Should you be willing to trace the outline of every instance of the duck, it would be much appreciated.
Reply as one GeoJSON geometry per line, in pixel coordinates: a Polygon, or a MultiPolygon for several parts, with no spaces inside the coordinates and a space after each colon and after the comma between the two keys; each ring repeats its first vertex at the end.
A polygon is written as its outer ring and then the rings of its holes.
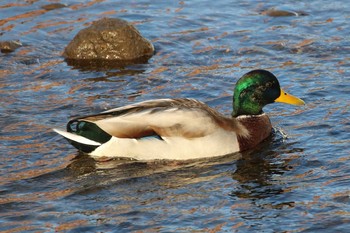
{"type": "Polygon", "coordinates": [[[112,109],[96,114],[73,118],[67,124],[66,130],[52,129],[57,133],[64,137],[77,149],[98,161],[106,161],[114,158],[146,161],[153,160],[190,160],[222,156],[254,148],[272,134],[271,122],[267,114],[262,109],[268,104],[279,102],[298,106],[306,104],[303,100],[288,93],[283,90],[274,74],[266,70],[258,69],[244,74],[236,83],[233,94],[233,110],[230,116],[226,116],[201,101],[188,98],[181,98],[148,100],[112,109]]]}

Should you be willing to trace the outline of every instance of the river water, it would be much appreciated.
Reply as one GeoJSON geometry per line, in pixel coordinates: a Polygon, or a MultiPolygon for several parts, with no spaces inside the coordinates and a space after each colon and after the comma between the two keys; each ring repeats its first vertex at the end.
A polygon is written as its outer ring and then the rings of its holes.
{"type": "Polygon", "coordinates": [[[0,141],[0,232],[134,232],[348,232],[350,228],[350,58],[350,8],[347,0],[325,1],[247,1],[115,1],[109,0],[61,1],[68,6],[48,11],[41,7],[58,1],[17,1],[3,0],[0,4],[0,40],[20,40],[23,46],[12,53],[0,53],[0,141]],[[62,138],[54,133],[51,128],[63,128],[70,118],[153,98],[192,97],[203,101],[226,114],[230,114],[232,91],[235,83],[242,74],[257,68],[269,69],[278,77],[283,88],[306,101],[305,107],[275,104],[266,107],[265,111],[270,117],[274,127],[274,135],[252,151],[228,155],[222,158],[179,163],[118,161],[98,162],[80,154],[62,138]],[[122,69],[83,69],[67,65],[61,55],[65,47],[78,31],[104,17],[118,17],[133,23],[144,36],[153,42],[157,51],[147,64],[129,66],[122,69]],[[281,10],[291,12],[291,16],[281,16],[281,10]]]}

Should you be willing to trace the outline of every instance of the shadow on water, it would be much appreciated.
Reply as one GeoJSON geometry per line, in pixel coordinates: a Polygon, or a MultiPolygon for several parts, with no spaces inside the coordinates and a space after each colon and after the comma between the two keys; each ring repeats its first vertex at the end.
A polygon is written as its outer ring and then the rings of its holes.
{"type": "Polygon", "coordinates": [[[234,163],[242,156],[238,153],[219,158],[180,162],[168,161],[159,161],[147,162],[127,160],[114,160],[102,162],[98,162],[86,155],[79,153],[65,168],[27,179],[20,180],[15,183],[5,185],[1,193],[6,196],[9,193],[13,193],[16,198],[10,199],[4,200],[0,205],[6,209],[16,204],[18,200],[25,203],[30,203],[43,202],[62,199],[82,198],[82,195],[94,195],[98,192],[101,196],[105,192],[109,193],[111,190],[118,189],[112,192],[116,195],[123,195],[117,192],[122,193],[126,191],[125,186],[126,185],[135,190],[146,188],[145,183],[155,189],[161,188],[165,189],[182,187],[200,182],[206,182],[211,181],[222,174],[221,170],[222,166],[228,166],[230,170],[234,168],[234,163]]]}
{"type": "Polygon", "coordinates": [[[130,179],[141,177],[153,176],[153,175],[161,173],[174,172],[193,171],[193,169],[207,169],[210,167],[233,162],[239,160],[241,155],[238,153],[217,158],[181,161],[165,161],[161,160],[157,161],[139,161],[124,159],[117,159],[100,162],[96,161],[84,154],[79,154],[66,169],[68,171],[76,178],[88,175],[97,174],[103,177],[107,176],[114,181],[130,179]]]}

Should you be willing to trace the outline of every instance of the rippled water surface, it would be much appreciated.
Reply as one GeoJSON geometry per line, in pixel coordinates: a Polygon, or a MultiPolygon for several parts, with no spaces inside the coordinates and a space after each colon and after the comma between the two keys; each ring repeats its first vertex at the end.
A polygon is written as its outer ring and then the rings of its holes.
{"type": "Polygon", "coordinates": [[[132,231],[149,232],[346,232],[350,229],[350,70],[350,42],[349,31],[350,9],[348,1],[227,1],[115,1],[109,0],[61,1],[68,6],[48,11],[41,7],[56,1],[18,1],[2,0],[0,4],[0,40],[20,40],[23,45],[13,53],[0,53],[0,122],[1,126],[0,171],[0,232],[52,232],[57,231],[128,232],[132,231]],[[278,77],[282,86],[290,92],[304,99],[307,104],[302,108],[280,104],[269,105],[264,109],[271,117],[275,130],[271,138],[253,150],[229,155],[219,159],[178,163],[164,162],[149,163],[124,161],[97,162],[79,153],[63,139],[52,131],[53,127],[64,127],[69,118],[152,98],[179,97],[191,97],[204,101],[224,113],[230,114],[233,85],[241,75],[255,68],[269,69],[278,77]],[[156,47],[156,53],[147,64],[129,66],[122,69],[79,69],[67,65],[61,55],[65,47],[78,31],[103,17],[119,17],[133,23],[156,47]],[[284,17],[271,13],[271,8],[300,13],[284,17]]]}

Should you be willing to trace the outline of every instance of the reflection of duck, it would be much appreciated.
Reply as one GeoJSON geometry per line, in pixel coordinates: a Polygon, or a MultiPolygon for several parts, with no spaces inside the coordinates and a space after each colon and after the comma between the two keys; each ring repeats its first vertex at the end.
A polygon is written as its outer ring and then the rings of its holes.
{"type": "Polygon", "coordinates": [[[55,131],[65,137],[76,148],[91,155],[95,159],[99,160],[116,157],[126,157],[141,160],[165,159],[178,160],[193,159],[218,156],[248,149],[254,147],[271,134],[272,127],[269,118],[262,110],[265,105],[275,102],[282,102],[297,105],[304,105],[302,100],[286,93],[281,89],[278,81],[272,73],[264,70],[255,70],[246,74],[238,80],[234,91],[233,102],[234,110],[231,117],[225,117],[205,104],[194,99],[163,99],[146,101],[106,111],[99,114],[72,119],[67,125],[67,132],[55,129],[55,131]]]}
{"type": "Polygon", "coordinates": [[[232,188],[230,195],[231,199],[242,201],[242,199],[249,200],[252,206],[248,208],[261,207],[261,204],[269,210],[294,206],[294,201],[288,201],[288,195],[293,189],[299,187],[290,183],[290,177],[283,175],[294,169],[294,165],[298,163],[296,153],[301,153],[305,149],[296,147],[295,142],[284,143],[285,136],[284,133],[279,130],[273,130],[272,137],[255,147],[254,149],[245,151],[237,154],[241,154],[241,159],[235,163],[236,169],[232,175],[235,184],[232,188]],[[269,199],[268,204],[260,201],[267,198],[269,199]]]}

